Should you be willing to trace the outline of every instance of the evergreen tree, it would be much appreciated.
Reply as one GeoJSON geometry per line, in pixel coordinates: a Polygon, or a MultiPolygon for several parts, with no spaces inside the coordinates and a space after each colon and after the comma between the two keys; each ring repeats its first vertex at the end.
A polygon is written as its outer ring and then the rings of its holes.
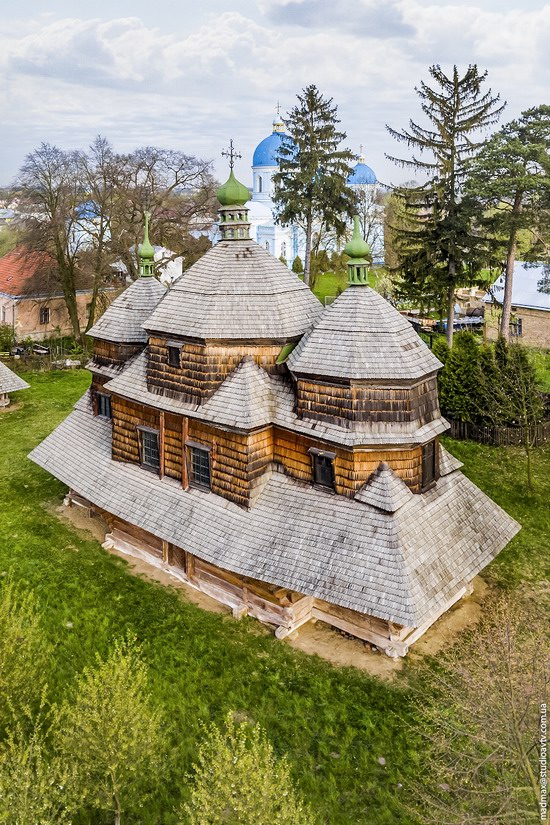
{"type": "Polygon", "coordinates": [[[292,271],[296,274],[302,274],[304,270],[302,261],[300,257],[296,256],[293,261],[292,266],[292,271]]]}
{"type": "Polygon", "coordinates": [[[325,99],[314,85],[309,85],[298,96],[298,104],[293,108],[284,122],[288,137],[280,145],[278,156],[279,170],[273,175],[274,192],[273,199],[276,205],[278,222],[282,224],[298,223],[304,229],[305,237],[304,282],[310,286],[310,272],[313,230],[321,237],[327,227],[333,229],[338,237],[345,232],[347,218],[352,216],[354,208],[354,196],[347,183],[354,157],[350,150],[338,148],[347,134],[338,130],[337,108],[331,99],[325,99]]]}
{"type": "Polygon", "coordinates": [[[224,732],[212,724],[205,732],[206,735],[200,749],[195,770],[190,803],[184,806],[180,820],[181,825],[270,825],[314,825],[313,816],[294,789],[288,764],[285,758],[277,759],[270,743],[259,726],[252,727],[245,722],[238,724],[230,714],[226,719],[224,732]]]}
{"type": "Polygon", "coordinates": [[[455,344],[448,354],[444,368],[440,373],[439,390],[440,403],[444,412],[453,418],[463,422],[476,423],[479,409],[479,365],[480,349],[478,341],[471,332],[461,332],[456,335],[455,344]]]}
{"type": "Polygon", "coordinates": [[[401,242],[398,249],[398,256],[405,281],[415,283],[423,272],[424,282],[420,287],[433,295],[446,295],[447,341],[452,346],[454,311],[454,293],[458,284],[475,275],[481,267],[483,250],[479,239],[472,230],[476,202],[462,193],[467,161],[482,145],[473,138],[476,132],[495,123],[504,107],[498,106],[499,96],[493,97],[490,89],[484,93],[481,88],[487,73],[480,74],[476,65],[471,65],[461,78],[455,65],[449,78],[437,64],[428,68],[436,88],[422,82],[416,91],[421,101],[421,109],[431,125],[427,128],[411,121],[408,130],[398,131],[386,126],[392,136],[418,152],[410,159],[400,159],[387,155],[389,159],[404,167],[419,171],[428,176],[427,183],[413,188],[406,187],[396,190],[406,203],[408,216],[406,229],[394,230],[401,242]]]}
{"type": "Polygon", "coordinates": [[[509,341],[514,266],[516,258],[519,235],[522,229],[531,230],[534,242],[532,251],[540,253],[536,241],[547,232],[539,232],[543,218],[548,222],[548,199],[550,192],[550,106],[544,105],[524,111],[520,118],[505,125],[485,143],[478,154],[468,165],[467,191],[475,197],[486,214],[484,223],[493,236],[499,241],[505,260],[505,286],[500,327],[500,334],[509,341]]]}

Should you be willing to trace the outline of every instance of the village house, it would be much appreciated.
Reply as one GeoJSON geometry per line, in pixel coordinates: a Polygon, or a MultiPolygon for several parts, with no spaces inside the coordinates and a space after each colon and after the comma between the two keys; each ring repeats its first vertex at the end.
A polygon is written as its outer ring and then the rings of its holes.
{"type": "Polygon", "coordinates": [[[140,248],[141,276],[111,306],[90,332],[93,339],[92,386],[65,421],[31,453],[31,459],[68,485],[67,504],[80,504],[103,516],[110,528],[104,545],[146,559],[231,607],[235,616],[250,615],[273,626],[280,639],[310,620],[321,620],[370,643],[392,656],[402,656],[440,615],[471,589],[472,580],[518,532],[520,526],[460,472],[461,464],[440,445],[439,437],[448,428],[438,405],[437,373],[441,365],[405,318],[367,284],[367,248],[357,225],[345,252],[349,255],[349,287],[326,309],[297,276],[250,237],[246,189],[231,173],[228,182],[218,190],[220,240],[167,291],[153,278],[153,251],[147,236],[140,248]]]}
{"type": "MultiPolygon", "coordinates": [[[[517,261],[514,267],[512,297],[512,312],[510,331],[512,340],[529,346],[550,349],[550,278],[548,274],[548,267],[542,264],[534,264],[517,261]],[[543,284],[547,284],[547,291],[540,291],[543,284]]],[[[498,339],[504,293],[505,276],[501,274],[483,300],[486,306],[485,315],[485,335],[488,340],[498,339]]]]}
{"type": "MultiPolygon", "coordinates": [[[[74,333],[64,299],[58,272],[54,261],[47,253],[32,251],[19,247],[0,258],[0,323],[9,325],[13,328],[16,340],[21,341],[28,338],[38,341],[54,336],[69,336],[74,333]]],[[[80,278],[76,292],[76,299],[81,329],[86,327],[89,305],[92,299],[92,289],[89,279],[80,278]]],[[[105,306],[115,294],[115,287],[108,287],[102,290],[102,301],[105,306]]]]}

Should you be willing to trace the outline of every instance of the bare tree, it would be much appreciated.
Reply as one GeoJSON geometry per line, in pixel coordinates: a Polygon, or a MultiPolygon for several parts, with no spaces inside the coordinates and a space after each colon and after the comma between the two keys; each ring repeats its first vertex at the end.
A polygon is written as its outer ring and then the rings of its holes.
{"type": "Polygon", "coordinates": [[[137,247],[142,237],[143,213],[146,209],[152,213],[155,242],[170,249],[172,257],[183,256],[186,263],[192,263],[209,245],[201,236],[212,226],[215,209],[215,182],[211,173],[211,162],[175,151],[154,147],[145,147],[125,155],[117,154],[105,138],[98,136],[87,151],[65,151],[46,143],[27,156],[17,179],[17,193],[24,218],[23,242],[28,248],[49,253],[55,263],[74,334],[77,339],[81,338],[77,299],[78,288],[84,283],[92,289],[92,299],[88,308],[86,330],[93,324],[101,292],[112,276],[111,264],[120,258],[132,278],[137,276],[137,247]]]}
{"type": "Polygon", "coordinates": [[[538,777],[540,703],[547,701],[548,677],[548,638],[543,627],[527,619],[525,607],[503,598],[470,637],[459,644],[429,673],[430,685],[423,686],[418,703],[419,722],[426,733],[428,745],[423,773],[414,783],[415,812],[423,823],[433,825],[522,825],[537,821],[540,792],[538,777]]]}

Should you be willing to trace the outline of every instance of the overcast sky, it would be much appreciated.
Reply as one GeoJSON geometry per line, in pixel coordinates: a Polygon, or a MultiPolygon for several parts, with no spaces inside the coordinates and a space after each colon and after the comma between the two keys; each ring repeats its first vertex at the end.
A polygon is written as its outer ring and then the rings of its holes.
{"type": "Polygon", "coordinates": [[[220,153],[232,136],[243,157],[235,168],[243,182],[249,185],[251,156],[256,144],[270,132],[277,100],[285,112],[294,105],[296,92],[311,82],[337,103],[348,146],[356,152],[362,142],[367,160],[383,183],[400,182],[408,176],[384,158],[384,152],[404,153],[385,131],[386,122],[398,130],[419,117],[419,101],[413,89],[422,79],[429,80],[428,65],[439,62],[445,70],[456,63],[462,71],[472,62],[489,71],[487,86],[509,103],[501,121],[511,120],[527,107],[549,102],[550,80],[550,6],[532,0],[336,0],[186,0],[170,4],[165,0],[96,0],[85,4],[77,0],[52,0],[45,14],[42,0],[26,0],[3,4],[0,40],[0,86],[2,102],[2,151],[0,155],[0,184],[11,181],[27,153],[44,140],[65,148],[87,146],[96,134],[103,134],[121,151],[150,143],[213,159],[218,177],[226,176],[220,153]]]}

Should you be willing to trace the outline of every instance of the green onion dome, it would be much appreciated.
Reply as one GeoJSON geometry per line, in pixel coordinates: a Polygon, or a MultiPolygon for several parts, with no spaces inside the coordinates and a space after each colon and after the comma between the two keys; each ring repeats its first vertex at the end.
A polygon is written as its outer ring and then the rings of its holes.
{"type": "Polygon", "coordinates": [[[217,198],[221,206],[244,205],[250,198],[250,193],[247,187],[240,183],[235,177],[233,170],[231,169],[229,179],[217,191],[217,198]]]}
{"type": "Polygon", "coordinates": [[[362,238],[359,222],[359,218],[356,214],[354,217],[354,228],[352,238],[346,245],[344,248],[344,253],[352,259],[364,259],[370,256],[370,248],[366,241],[362,238]]]}

